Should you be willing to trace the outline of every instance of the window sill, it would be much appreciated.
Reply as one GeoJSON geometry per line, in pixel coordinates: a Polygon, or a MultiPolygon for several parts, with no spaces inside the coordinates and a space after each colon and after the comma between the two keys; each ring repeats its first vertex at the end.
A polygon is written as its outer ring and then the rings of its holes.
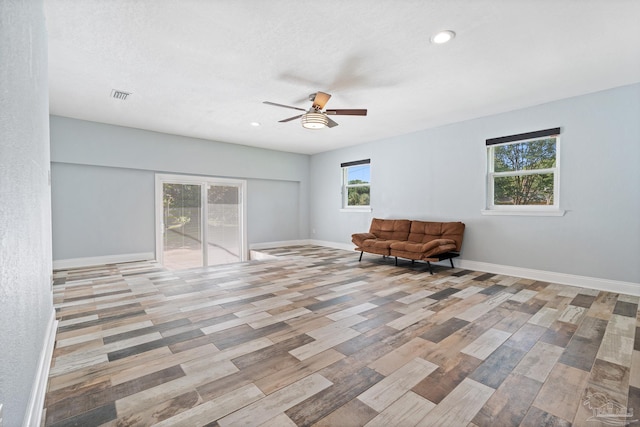
{"type": "Polygon", "coordinates": [[[498,216],[564,216],[565,210],[560,209],[540,210],[496,210],[485,209],[481,210],[481,215],[498,216]]]}
{"type": "Polygon", "coordinates": [[[372,212],[372,208],[370,207],[363,207],[359,208],[355,207],[350,207],[352,208],[342,208],[341,207],[340,212],[372,212]]]}

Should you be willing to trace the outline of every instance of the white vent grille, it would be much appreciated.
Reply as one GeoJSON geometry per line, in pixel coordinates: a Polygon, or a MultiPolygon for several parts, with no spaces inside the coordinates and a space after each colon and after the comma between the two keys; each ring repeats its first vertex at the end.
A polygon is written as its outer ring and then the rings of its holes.
{"type": "Polygon", "coordinates": [[[126,100],[129,95],[132,93],[119,90],[113,89],[112,89],[111,93],[111,97],[117,99],[122,100],[126,100]]]}

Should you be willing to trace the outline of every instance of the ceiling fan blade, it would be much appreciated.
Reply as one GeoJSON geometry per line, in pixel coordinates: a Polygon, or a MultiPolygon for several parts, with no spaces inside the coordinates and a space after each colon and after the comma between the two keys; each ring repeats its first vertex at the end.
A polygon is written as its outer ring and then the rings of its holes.
{"type": "Polygon", "coordinates": [[[314,108],[322,110],[328,101],[330,99],[331,95],[323,92],[317,92],[313,101],[313,106],[314,108]]]}
{"type": "Polygon", "coordinates": [[[297,107],[285,105],[267,101],[263,101],[264,104],[266,104],[281,107],[293,109],[302,111],[306,111],[305,109],[297,107]]]}
{"type": "Polygon", "coordinates": [[[367,114],[367,109],[333,109],[329,110],[326,110],[326,114],[333,115],[349,115],[366,116],[367,114]]]}
{"type": "Polygon", "coordinates": [[[327,117],[328,120],[327,127],[331,128],[339,125],[338,124],[338,123],[332,120],[331,118],[327,117]]]}
{"type": "Polygon", "coordinates": [[[288,122],[299,118],[303,116],[301,115],[303,114],[299,115],[285,119],[278,121],[281,122],[288,122]]]}

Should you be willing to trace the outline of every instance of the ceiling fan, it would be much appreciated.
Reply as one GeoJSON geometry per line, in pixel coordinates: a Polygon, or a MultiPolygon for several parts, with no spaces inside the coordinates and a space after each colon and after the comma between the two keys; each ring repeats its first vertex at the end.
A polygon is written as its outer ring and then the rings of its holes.
{"type": "Polygon", "coordinates": [[[318,92],[309,95],[309,99],[313,104],[309,110],[297,107],[266,101],[262,102],[265,104],[281,107],[304,111],[305,113],[278,121],[281,122],[286,122],[301,118],[302,126],[308,129],[320,129],[326,127],[332,128],[338,125],[335,121],[328,117],[328,115],[346,115],[367,116],[367,109],[331,109],[323,110],[331,95],[323,92],[318,92]]]}

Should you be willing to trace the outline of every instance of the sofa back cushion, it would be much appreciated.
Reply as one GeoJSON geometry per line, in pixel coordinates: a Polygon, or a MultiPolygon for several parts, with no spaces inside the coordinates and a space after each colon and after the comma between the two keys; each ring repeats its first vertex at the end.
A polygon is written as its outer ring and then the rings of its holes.
{"type": "Polygon", "coordinates": [[[426,243],[436,239],[453,239],[456,243],[456,251],[459,252],[461,248],[465,226],[465,224],[461,222],[437,222],[417,221],[413,220],[411,224],[408,240],[412,242],[422,243],[426,243]]]}
{"type": "Polygon", "coordinates": [[[379,238],[389,240],[406,240],[409,234],[411,222],[410,220],[397,220],[373,218],[371,224],[369,232],[376,235],[379,238]]]}

